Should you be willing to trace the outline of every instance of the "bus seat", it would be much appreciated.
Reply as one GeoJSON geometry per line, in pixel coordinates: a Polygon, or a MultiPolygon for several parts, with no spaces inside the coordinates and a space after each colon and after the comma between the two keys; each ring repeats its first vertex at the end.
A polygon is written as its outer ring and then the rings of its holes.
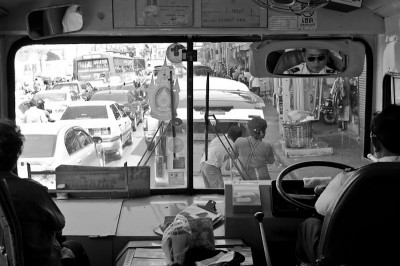
{"type": "Polygon", "coordinates": [[[293,50],[284,53],[281,55],[274,69],[274,74],[283,74],[284,71],[293,67],[303,62],[303,58],[302,55],[301,50],[293,50]]]}
{"type": "Polygon", "coordinates": [[[332,212],[327,214],[323,223],[320,241],[318,247],[317,265],[323,266],[338,265],[395,265],[394,261],[399,260],[398,255],[400,245],[398,241],[400,237],[400,198],[399,194],[400,182],[400,163],[390,162],[383,162],[363,166],[354,172],[355,178],[347,185],[337,201],[332,212]]]}
{"type": "Polygon", "coordinates": [[[4,178],[0,178],[0,228],[1,226],[0,235],[0,265],[22,266],[24,265],[23,250],[23,244],[22,233],[19,222],[14,209],[13,203],[10,196],[7,184],[4,178]]]}

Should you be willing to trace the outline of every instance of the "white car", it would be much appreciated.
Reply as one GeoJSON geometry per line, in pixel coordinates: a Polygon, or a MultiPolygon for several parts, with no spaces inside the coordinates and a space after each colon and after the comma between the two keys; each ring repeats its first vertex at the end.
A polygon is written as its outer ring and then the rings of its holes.
{"type": "MultiPolygon", "coordinates": [[[[99,137],[91,137],[82,127],[71,125],[64,125],[58,122],[53,123],[33,123],[20,125],[21,133],[25,136],[25,140],[22,154],[19,158],[17,165],[18,176],[28,178],[28,168],[27,164],[29,163],[31,171],[54,171],[58,166],[62,165],[99,166],[105,166],[105,156],[101,144],[102,139],[99,137]]],[[[32,175],[31,177],[36,180],[52,189],[55,189],[55,174],[42,174],[40,175],[32,175]]]]}
{"type": "Polygon", "coordinates": [[[50,118],[54,120],[58,121],[65,110],[70,104],[81,99],[74,94],[75,93],[71,93],[68,89],[62,89],[58,90],[49,90],[41,91],[35,94],[33,98],[37,100],[42,99],[44,102],[44,108],[50,112],[50,118]]]}
{"type": "Polygon", "coordinates": [[[76,124],[82,127],[92,136],[100,136],[102,139],[102,147],[106,153],[116,153],[121,158],[125,144],[131,145],[132,143],[133,134],[131,120],[127,114],[125,113],[120,105],[114,101],[79,101],[81,102],[76,102],[67,107],[67,108],[61,117],[60,122],[76,124]]]}

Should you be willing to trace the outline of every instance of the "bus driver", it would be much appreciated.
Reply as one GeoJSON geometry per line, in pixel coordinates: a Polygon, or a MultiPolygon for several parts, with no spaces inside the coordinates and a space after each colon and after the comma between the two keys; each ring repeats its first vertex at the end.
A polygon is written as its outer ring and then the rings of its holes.
{"type": "MultiPolygon", "coordinates": [[[[374,115],[371,121],[371,139],[374,149],[375,155],[378,159],[378,162],[400,162],[400,133],[400,106],[394,105],[389,105],[381,112],[374,115]]],[[[303,266],[316,261],[316,248],[318,247],[323,221],[318,218],[312,217],[305,220],[299,227],[297,244],[296,245],[296,256],[303,266]]],[[[352,171],[345,173],[340,173],[333,179],[330,182],[326,188],[319,197],[315,205],[316,211],[323,216],[332,210],[338,196],[342,190],[351,181],[352,171]]]]}
{"type": "Polygon", "coordinates": [[[327,66],[329,58],[329,51],[326,49],[314,49],[306,48],[301,51],[302,57],[304,62],[301,63],[284,71],[283,74],[306,74],[304,75],[311,74],[336,74],[337,71],[327,66]]]}

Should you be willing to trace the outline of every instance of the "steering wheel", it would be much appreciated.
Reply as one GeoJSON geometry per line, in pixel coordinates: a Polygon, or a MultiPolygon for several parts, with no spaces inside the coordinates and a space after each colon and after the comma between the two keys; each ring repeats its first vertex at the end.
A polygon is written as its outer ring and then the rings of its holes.
{"type": "Polygon", "coordinates": [[[284,191],[282,187],[282,181],[287,174],[295,170],[302,168],[314,166],[322,166],[336,168],[348,171],[354,170],[355,168],[349,166],[344,164],[334,162],[326,161],[308,161],[306,162],[302,162],[291,165],[282,170],[279,174],[276,180],[276,187],[279,194],[287,201],[291,203],[296,206],[309,211],[315,211],[315,207],[301,202],[300,203],[299,199],[303,199],[310,200],[316,199],[316,195],[312,195],[290,194],[284,191]]]}

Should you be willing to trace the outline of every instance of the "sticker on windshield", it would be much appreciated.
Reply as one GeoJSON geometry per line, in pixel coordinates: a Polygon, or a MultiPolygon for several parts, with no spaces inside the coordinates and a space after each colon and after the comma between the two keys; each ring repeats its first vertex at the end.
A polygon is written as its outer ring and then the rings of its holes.
{"type": "Polygon", "coordinates": [[[180,89],[179,85],[178,80],[173,81],[174,73],[170,74],[170,68],[166,65],[165,61],[163,66],[159,71],[155,81],[152,77],[151,83],[146,90],[148,94],[150,107],[150,116],[157,119],[161,121],[169,120],[176,117],[177,113],[176,110],[178,106],[179,102],[179,93],[180,89]]]}

